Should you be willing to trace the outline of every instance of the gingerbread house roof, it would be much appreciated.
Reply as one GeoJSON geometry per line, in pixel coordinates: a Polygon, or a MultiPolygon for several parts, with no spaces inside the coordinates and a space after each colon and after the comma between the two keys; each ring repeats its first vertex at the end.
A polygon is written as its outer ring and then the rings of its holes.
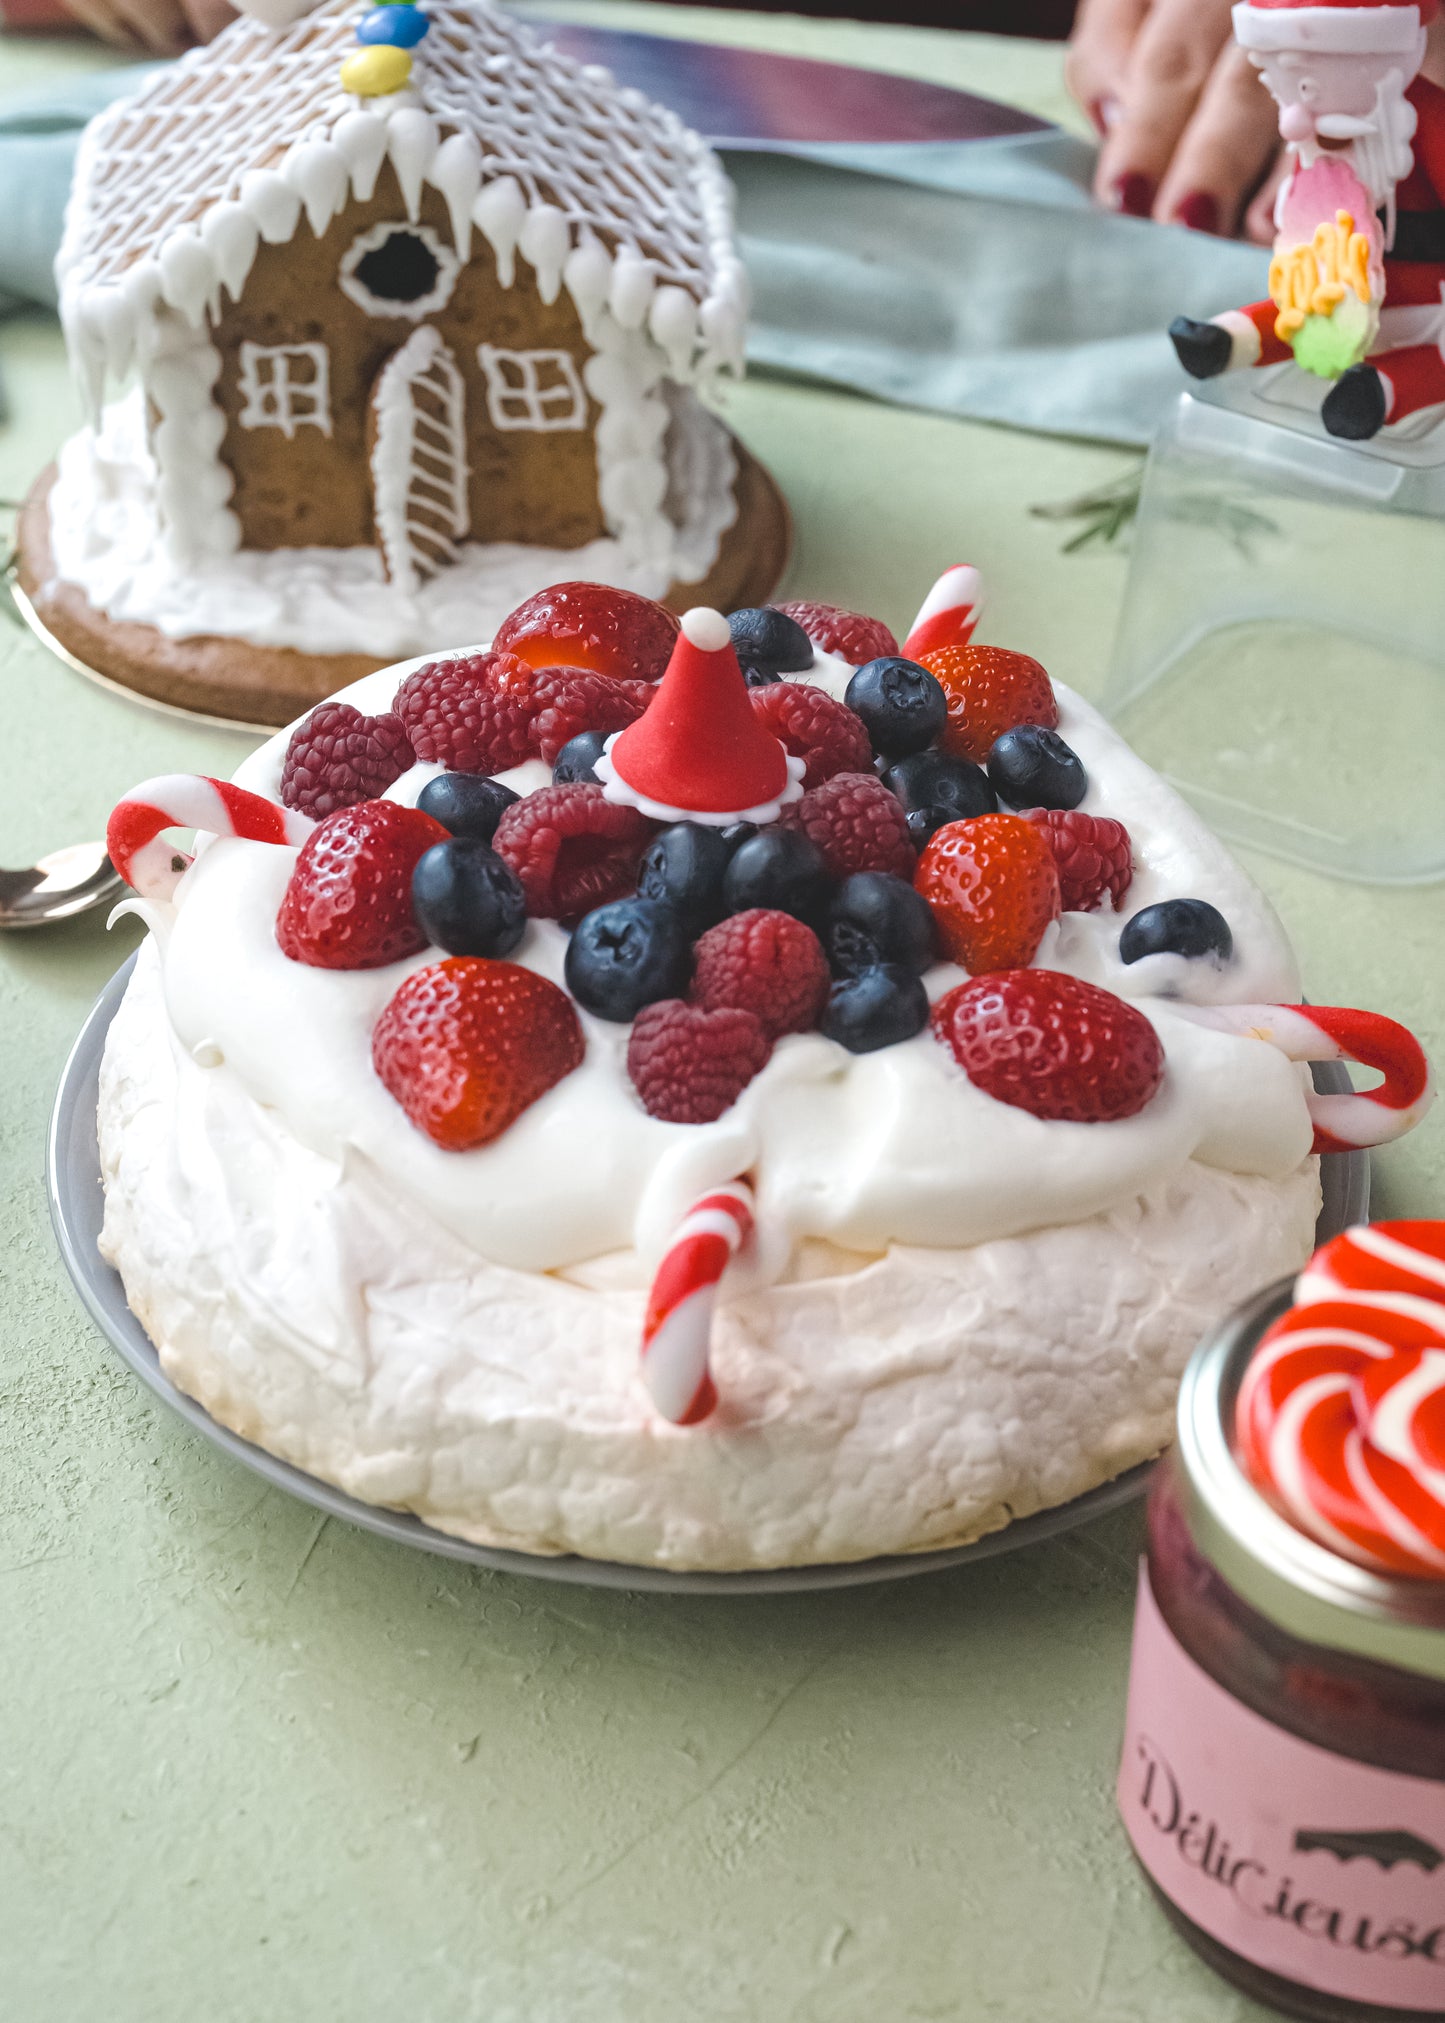
{"type": "Polygon", "coordinates": [[[289,242],[303,214],[318,234],[353,195],[366,199],[389,159],[413,218],[427,183],[442,192],[464,256],[475,228],[492,244],[503,283],[510,285],[518,254],[533,267],[544,300],[566,286],[586,323],[605,311],[625,329],[646,329],[666,355],[672,377],[691,381],[740,362],[747,285],[732,243],[731,191],[715,155],[678,117],[594,66],[577,65],[483,0],[426,0],[431,29],[417,50],[410,84],[385,98],[358,99],[340,90],[340,63],[355,47],[356,0],[325,0],[291,26],[275,30],[245,16],[92,123],[83,141],[57,270],[67,334],[93,397],[148,350],[143,337],[163,304],[198,327],[225,291],[240,294],[260,241],[289,242]]]}

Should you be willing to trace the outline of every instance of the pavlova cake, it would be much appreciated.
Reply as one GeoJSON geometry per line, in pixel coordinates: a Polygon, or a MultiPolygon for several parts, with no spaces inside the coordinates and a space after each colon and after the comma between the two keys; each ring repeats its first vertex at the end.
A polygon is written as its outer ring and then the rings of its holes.
{"type": "Polygon", "coordinates": [[[109,843],[152,931],[108,1038],[99,1097],[106,1252],[173,1381],[239,1434],[356,1496],[486,1544],[678,1569],[766,1568],[949,1547],[1071,1498],[1160,1450],[1169,1437],[1177,1375],[1209,1321],[1310,1256],[1320,1196],[1318,1153],[1398,1134],[1429,1101],[1424,1057],[1404,1030],[1371,1014],[1305,1009],[1289,943],[1264,899],[1194,815],[1087,706],[1024,654],[974,643],[978,579],[965,568],[944,577],[903,646],[877,621],[813,604],[675,617],[637,594],[572,583],[528,600],[485,648],[371,674],[268,743],[227,784],[184,777],[147,782],[115,810],[109,843]],[[1348,1055],[1385,1071],[1370,1096],[1316,1097],[1304,1061],[1348,1055]],[[179,825],[202,831],[191,862],[165,839],[179,825]]]}

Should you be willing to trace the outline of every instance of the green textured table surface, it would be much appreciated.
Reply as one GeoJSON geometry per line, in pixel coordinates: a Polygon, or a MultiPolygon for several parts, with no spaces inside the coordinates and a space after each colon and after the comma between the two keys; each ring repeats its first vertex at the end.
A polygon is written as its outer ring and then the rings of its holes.
{"type": "MultiPolygon", "coordinates": [[[[152,1403],[83,1318],[57,1263],[41,1191],[43,1137],[54,1081],[89,1002],[136,937],[92,922],[0,943],[2,1403],[0,1694],[0,2013],[11,2023],[250,2023],[265,2016],[440,2023],[832,2023],[1223,2023],[1259,2017],[1172,1938],[1135,1872],[1112,1808],[1138,1531],[1129,1513],[1022,1555],[888,1589],[767,1601],[647,1600],[491,1576],[375,1542],[263,1488],[152,1403]]],[[[1118,453],[906,413],[818,389],[758,380],[732,396],[731,417],[787,490],[800,534],[788,588],[905,620],[934,568],[967,554],[993,581],[992,636],[1029,648],[1085,692],[1098,689],[1125,575],[1118,553],[1059,554],[1059,527],[1027,512],[1119,472],[1118,453]]],[[[249,740],[152,715],[85,685],[0,619],[0,712],[10,777],[0,804],[0,863],[99,831],[112,800],[139,777],[171,769],[231,770],[249,740]]],[[[1264,860],[1251,863],[1292,928],[1317,1000],[1381,1004],[1442,1049],[1440,894],[1342,886],[1264,860]]],[[[1062,110],[1059,51],[941,34],[614,5],[545,10],[874,62],[1062,110]]],[[[75,419],[55,326],[39,317],[0,325],[10,424],[0,435],[0,495],[15,498],[75,419]]],[[[1438,1117],[1375,1167],[1380,1211],[1439,1212],[1445,1135],[1438,1117]]],[[[87,48],[0,44],[0,90],[104,60],[87,48]]]]}

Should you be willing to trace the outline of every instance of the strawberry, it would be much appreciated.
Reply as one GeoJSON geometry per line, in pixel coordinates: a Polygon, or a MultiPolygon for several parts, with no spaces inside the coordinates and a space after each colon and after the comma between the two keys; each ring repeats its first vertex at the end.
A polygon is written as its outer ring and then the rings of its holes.
{"type": "Polygon", "coordinates": [[[749,1010],[729,1007],[709,1010],[674,999],[646,1005],[633,1024],[627,1056],[629,1074],[648,1114],[665,1121],[679,1123],[709,1123],[723,1115],[768,1061],[773,1044],[762,1021],[749,1010]]]}
{"type": "Polygon", "coordinates": [[[1032,961],[1046,927],[1062,912],[1059,874],[1046,835],[1023,818],[1009,814],[988,814],[945,825],[931,837],[918,863],[913,883],[933,909],[940,942],[947,956],[973,973],[1020,968],[1032,961]]]}
{"type": "Polygon", "coordinates": [[[521,1113],[580,1064],[586,1048],[577,1014],[567,994],[543,977],[514,963],[456,956],[413,972],[392,997],[373,1030],[372,1057],[377,1075],[414,1124],[445,1150],[466,1151],[495,1140],[521,1113]]]}
{"type": "Polygon", "coordinates": [[[1034,969],[1008,969],[961,984],[938,1001],[931,1015],[932,1030],[975,1084],[989,1095],[1044,1120],[1089,1123],[1113,1121],[1135,1115],[1153,1098],[1161,1083],[1166,1063],[1162,1046],[1150,1021],[1134,1006],[1112,994],[1069,975],[1034,969]]]}
{"type": "Polygon", "coordinates": [[[702,935],[695,947],[690,1000],[708,1011],[726,1007],[754,1012],[772,1037],[810,1030],[816,1023],[829,989],[830,973],[822,946],[812,929],[785,912],[756,907],[734,915],[702,935]]]}
{"type": "Polygon", "coordinates": [[[558,584],[536,593],[509,615],[495,635],[493,649],[513,655],[540,669],[565,665],[612,677],[656,681],[664,671],[679,632],[679,620],[662,605],[631,592],[584,581],[558,584]]]}
{"type": "Polygon", "coordinates": [[[436,843],[447,841],[447,831],[431,816],[383,799],[337,810],[320,823],[301,848],[277,916],[276,937],[288,958],[315,967],[346,970],[380,967],[424,949],[428,939],[415,920],[411,896],[412,873],[421,856],[436,843]]]}
{"type": "Polygon", "coordinates": [[[1080,811],[1037,808],[1024,811],[1024,818],[1040,828],[1048,840],[1060,874],[1063,911],[1096,911],[1107,901],[1117,911],[1133,879],[1132,843],[1125,825],[1111,818],[1091,816],[1080,811]]]}
{"type": "Polygon", "coordinates": [[[804,600],[794,600],[774,607],[799,624],[819,650],[839,657],[856,667],[876,658],[899,654],[898,642],[888,627],[876,619],[835,606],[804,600]]]}
{"type": "Polygon", "coordinates": [[[984,765],[996,740],[1006,732],[1027,723],[1054,730],[1059,720],[1057,701],[1046,669],[1030,656],[1001,647],[967,644],[941,647],[923,654],[920,663],[933,673],[944,690],[949,720],[939,743],[946,752],[984,765]]]}

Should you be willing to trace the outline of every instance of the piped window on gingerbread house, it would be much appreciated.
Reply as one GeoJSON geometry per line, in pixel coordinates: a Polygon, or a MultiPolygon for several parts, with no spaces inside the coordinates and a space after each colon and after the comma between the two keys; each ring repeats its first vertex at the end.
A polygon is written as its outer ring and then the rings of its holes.
{"type": "Polygon", "coordinates": [[[418,320],[446,306],[462,267],[457,254],[424,224],[401,221],[375,225],[356,237],[342,261],[338,280],[344,293],[370,315],[418,320]]]}
{"type": "Polygon", "coordinates": [[[264,346],[248,341],[240,345],[238,386],[243,401],[239,421],[245,428],[278,427],[290,441],[301,426],[316,426],[328,437],[332,434],[327,346],[313,341],[281,346],[264,346]]]}
{"type": "Polygon", "coordinates": [[[489,417],[497,430],[546,432],[583,429],[588,425],[587,400],[574,359],[566,351],[545,349],[514,351],[483,344],[477,353],[486,381],[489,417]]]}

